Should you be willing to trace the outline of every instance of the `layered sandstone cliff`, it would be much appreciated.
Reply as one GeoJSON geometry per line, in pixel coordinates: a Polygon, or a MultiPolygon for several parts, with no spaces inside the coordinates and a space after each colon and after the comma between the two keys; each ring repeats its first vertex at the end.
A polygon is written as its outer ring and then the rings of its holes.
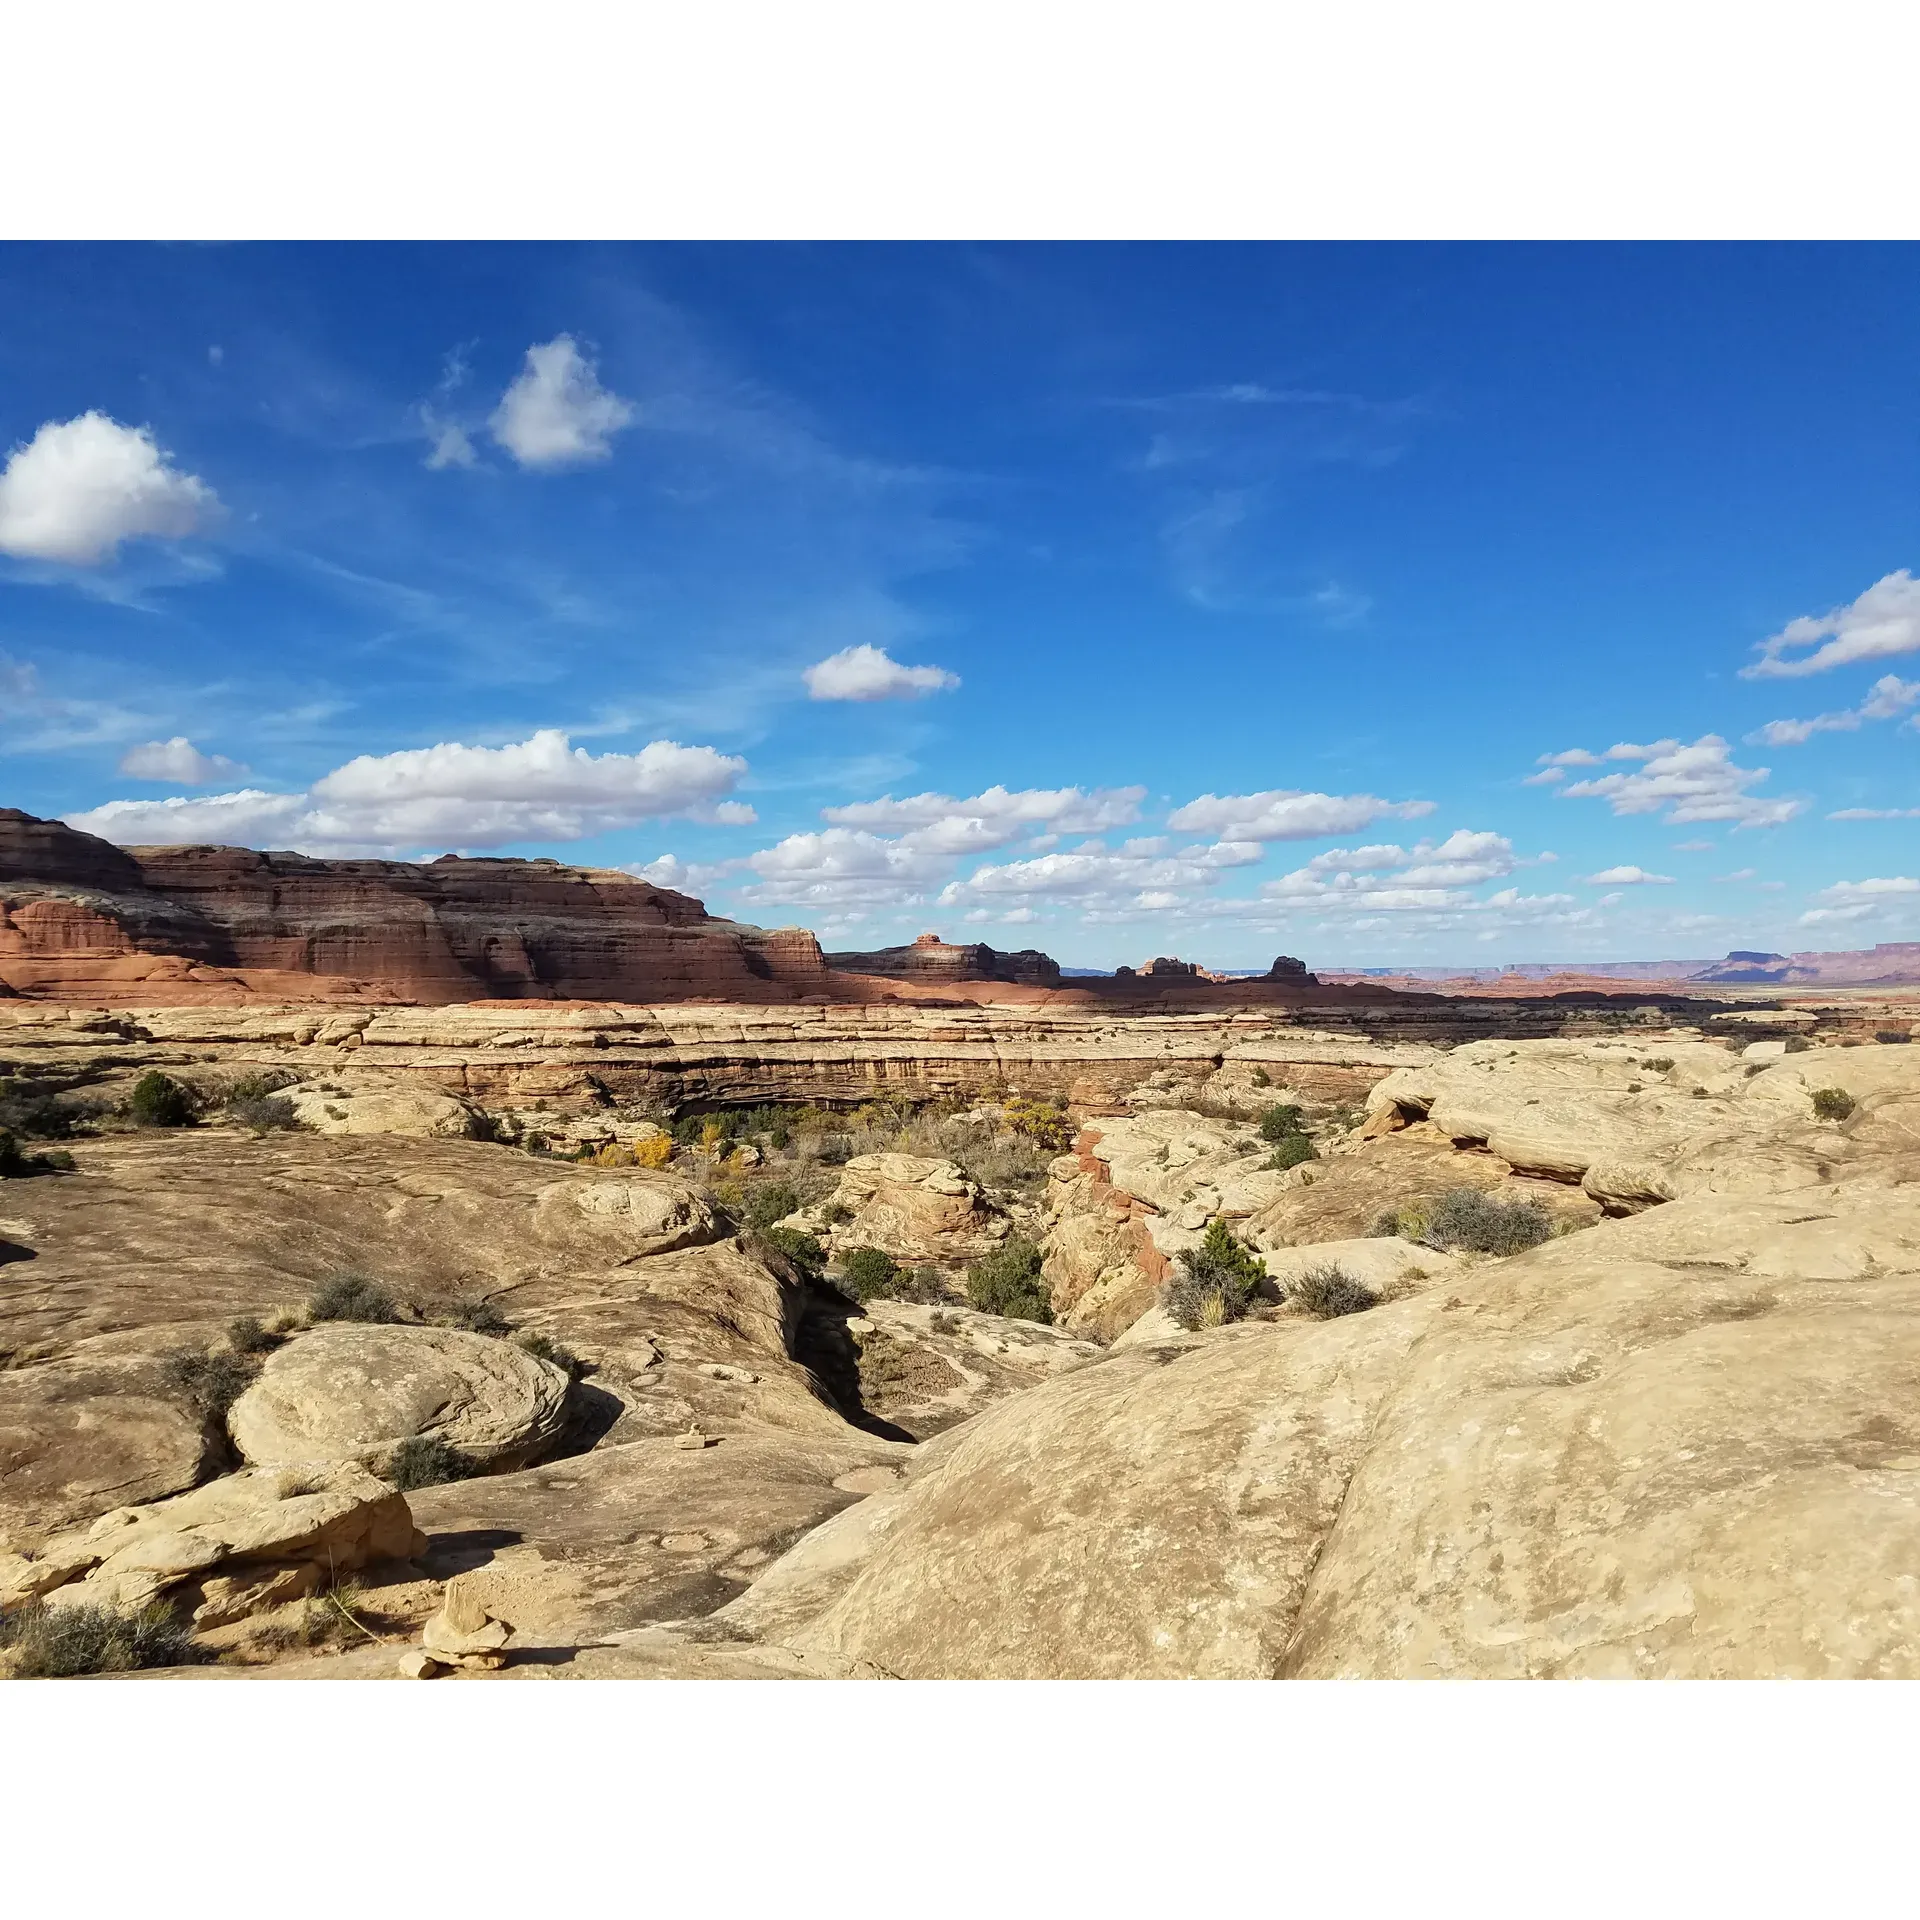
{"type": "Polygon", "coordinates": [[[818,994],[858,997],[858,989],[829,975],[813,934],[799,928],[770,932],[709,916],[699,901],[620,872],[544,860],[443,858],[425,865],[383,860],[320,860],[292,853],[200,846],[126,849],[14,809],[0,809],[0,984],[23,998],[187,1005],[263,998],[441,1004],[478,999],[653,1000],[704,997],[750,1002],[818,994]]]}

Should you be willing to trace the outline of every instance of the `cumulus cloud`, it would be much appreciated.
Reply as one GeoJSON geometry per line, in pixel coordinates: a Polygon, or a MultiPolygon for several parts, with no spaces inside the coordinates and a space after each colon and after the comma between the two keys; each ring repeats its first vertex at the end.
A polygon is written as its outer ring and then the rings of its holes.
{"type": "MultiPolygon", "coordinates": [[[[1607,761],[1642,761],[1639,771],[1611,773],[1566,785],[1559,798],[1598,797],[1608,800],[1615,815],[1628,816],[1663,812],[1671,823],[1726,821],[1738,828],[1778,825],[1805,810],[1805,801],[1760,799],[1747,790],[1770,776],[1768,768],[1742,769],[1733,763],[1728,742],[1711,733],[1688,745],[1669,738],[1648,744],[1617,743],[1604,754],[1607,761]]],[[[1599,759],[1591,755],[1581,764],[1598,765],[1599,759]]]]}
{"type": "Polygon", "coordinates": [[[1060,833],[1098,833],[1137,822],[1145,787],[1083,790],[1079,788],[1009,790],[998,785],[965,799],[932,792],[823,809],[823,817],[834,824],[901,836],[913,847],[959,854],[994,850],[1024,836],[1036,824],[1052,829],[1031,842],[1033,852],[1049,851],[1043,840],[1056,843],[1060,833]]]}
{"type": "Polygon", "coordinates": [[[1920,879],[1903,876],[1869,878],[1858,881],[1840,881],[1820,890],[1816,897],[1833,904],[1873,903],[1884,897],[1920,893],[1920,879]]]}
{"type": "Polygon", "coordinates": [[[611,456],[610,435],[630,425],[637,415],[634,405],[600,386],[596,364],[582,353],[572,336],[564,333],[549,342],[528,348],[522,371],[505,392],[489,422],[494,437],[522,467],[551,470],[601,461],[611,456]]]}
{"type": "Polygon", "coordinates": [[[566,734],[548,728],[517,744],[491,749],[450,743],[354,759],[320,779],[305,795],[276,795],[249,789],[231,794],[153,802],[115,801],[67,818],[70,824],[123,844],[258,844],[267,836],[278,846],[315,851],[493,847],[526,840],[568,840],[673,815],[713,821],[724,805],[732,821],[751,818],[751,810],[722,800],[746,771],[746,761],[703,747],[656,740],[633,754],[594,754],[571,746],[566,734]]]}
{"type": "Polygon", "coordinates": [[[745,864],[758,878],[742,890],[742,898],[752,903],[828,907],[913,904],[944,877],[949,867],[948,856],[852,828],[836,826],[816,832],[794,834],[747,857],[745,864]]]}
{"type": "Polygon", "coordinates": [[[1242,796],[1203,795],[1170,813],[1167,824],[1178,831],[1210,834],[1227,841],[1264,842],[1314,838],[1357,831],[1382,818],[1417,819],[1435,812],[1435,803],[1424,801],[1390,802],[1371,795],[1338,796],[1298,790],[1270,790],[1242,796]]]}
{"type": "Polygon", "coordinates": [[[164,741],[150,741],[132,747],[119,759],[118,772],[131,777],[191,786],[244,776],[250,771],[247,766],[220,754],[204,754],[183,735],[164,741]]]}
{"type": "Polygon", "coordinates": [[[1865,722],[1897,718],[1920,701],[1920,682],[1906,682],[1889,673],[1875,682],[1859,707],[1802,719],[1771,721],[1746,737],[1750,743],[1777,746],[1802,744],[1816,733],[1858,730],[1865,722]]]}
{"type": "Polygon", "coordinates": [[[1826,923],[1852,921],[1869,917],[1877,911],[1874,903],[1860,903],[1851,905],[1807,910],[1798,917],[1798,924],[1810,926],[1826,923]]]}
{"type": "Polygon", "coordinates": [[[1882,578],[1851,603],[1819,616],[1800,616],[1758,646],[1759,659],[1740,671],[1745,678],[1804,676],[1864,660],[1874,660],[1920,650],[1920,583],[1904,568],[1882,578]]]}
{"type": "Polygon", "coordinates": [[[0,477],[0,553],[87,567],[111,561],[122,542],[135,538],[184,539],[210,524],[220,511],[217,498],[207,483],[175,466],[148,429],[123,426],[99,411],[90,411],[69,421],[43,423],[30,443],[14,448],[0,477]]]}
{"type": "Polygon", "coordinates": [[[1636,865],[1621,865],[1606,869],[1584,877],[1586,885],[1675,885],[1673,877],[1649,872],[1636,865]]]}
{"type": "Polygon", "coordinates": [[[1826,819],[1833,821],[1847,821],[1920,818],[1920,808],[1888,809],[1848,808],[1828,813],[1826,819]]]}
{"type": "Polygon", "coordinates": [[[913,699],[959,687],[959,676],[936,666],[907,666],[896,662],[882,649],[867,643],[848,647],[806,669],[803,676],[812,700],[866,702],[893,699],[913,699]]]}
{"type": "Polygon", "coordinates": [[[1410,849],[1390,843],[1327,851],[1305,865],[1262,886],[1263,898],[1342,913],[1464,912],[1483,908],[1572,904],[1570,896],[1523,897],[1512,887],[1480,902],[1467,889],[1510,874],[1520,863],[1508,838],[1491,832],[1457,830],[1442,841],[1423,841],[1410,849]]]}
{"type": "Polygon", "coordinates": [[[1190,896],[1216,886],[1220,872],[1260,859],[1260,848],[1246,841],[1199,844],[1168,853],[1165,841],[1131,841],[1114,851],[1098,841],[1024,860],[981,866],[965,879],[952,882],[939,895],[940,905],[958,906],[985,899],[1070,901],[1090,911],[1147,912],[1184,904],[1190,896]]]}

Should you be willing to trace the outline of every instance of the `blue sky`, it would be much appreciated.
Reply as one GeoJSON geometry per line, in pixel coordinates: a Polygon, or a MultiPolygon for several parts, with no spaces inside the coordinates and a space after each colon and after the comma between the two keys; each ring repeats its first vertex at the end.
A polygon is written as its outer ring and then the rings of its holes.
{"type": "Polygon", "coordinates": [[[1286,950],[1321,966],[1714,955],[1730,946],[1849,947],[1920,935],[1920,253],[1907,246],[542,246],[9,246],[0,255],[0,799],[131,843],[187,839],[414,858],[453,849],[552,856],[644,872],[759,924],[809,924],[832,946],[892,943],[929,928],[1103,966],[1165,952],[1241,967],[1286,950]]]}

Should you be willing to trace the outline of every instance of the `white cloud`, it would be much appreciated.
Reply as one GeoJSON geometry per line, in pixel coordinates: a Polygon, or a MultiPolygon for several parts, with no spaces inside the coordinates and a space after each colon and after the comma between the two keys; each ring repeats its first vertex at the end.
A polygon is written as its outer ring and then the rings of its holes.
{"type": "Polygon", "coordinates": [[[1643,745],[1620,743],[1608,749],[1606,760],[1645,762],[1639,772],[1610,774],[1569,784],[1559,797],[1600,797],[1608,800],[1616,816],[1662,813],[1672,823],[1727,821],[1740,828],[1778,825],[1804,811],[1804,800],[1761,800],[1746,790],[1769,776],[1769,769],[1742,769],[1732,763],[1728,742],[1711,733],[1687,746],[1670,738],[1643,745]]]}
{"type": "Polygon", "coordinates": [[[1563,769],[1570,766],[1593,766],[1601,764],[1600,757],[1584,749],[1576,748],[1557,753],[1540,755],[1535,764],[1550,769],[1563,769]]]}
{"type": "Polygon", "coordinates": [[[1675,885],[1673,877],[1649,872],[1636,865],[1619,865],[1584,877],[1587,885],[1675,885]]]}
{"type": "Polygon", "coordinates": [[[430,407],[422,407],[420,420],[431,446],[423,464],[430,470],[443,470],[451,468],[470,468],[477,464],[477,453],[466,430],[456,422],[440,418],[430,407]]]}
{"type": "Polygon", "coordinates": [[[1716,883],[1737,883],[1755,878],[1758,870],[1748,867],[1713,877],[1716,883]]]}
{"type": "Polygon", "coordinates": [[[698,891],[738,869],[744,863],[731,861],[709,864],[686,863],[669,852],[644,863],[621,863],[617,869],[661,887],[677,891],[698,891]]]}
{"type": "Polygon", "coordinates": [[[1882,578],[1851,603],[1820,616],[1800,616],[1758,646],[1759,659],[1740,671],[1745,678],[1796,677],[1820,672],[1858,661],[1878,659],[1920,650],[1920,584],[1903,568],[1882,578]],[[1812,648],[1812,652],[1796,653],[1799,648],[1812,648]]]}
{"type": "Polygon", "coordinates": [[[747,857],[745,864],[760,878],[742,890],[742,898],[753,903],[809,906],[900,905],[916,903],[948,871],[948,856],[838,825],[818,832],[796,834],[747,857]]]}
{"type": "Polygon", "coordinates": [[[1845,821],[1920,818],[1920,808],[1887,809],[1850,808],[1829,813],[1826,818],[1831,821],[1845,821]]]}
{"type": "Polygon", "coordinates": [[[1557,766],[1550,766],[1539,772],[1523,777],[1521,784],[1533,786],[1553,785],[1563,782],[1566,777],[1564,768],[1557,766]]]}
{"type": "Polygon", "coordinates": [[[1222,840],[1252,842],[1314,838],[1361,830],[1381,818],[1419,819],[1435,811],[1435,803],[1424,801],[1390,802],[1371,795],[1338,796],[1295,790],[1270,790],[1242,796],[1203,795],[1170,813],[1167,824],[1179,831],[1211,834],[1222,840]]]}
{"type": "Polygon", "coordinates": [[[1889,673],[1875,682],[1858,708],[1819,715],[1807,720],[1782,720],[1770,722],[1746,737],[1750,743],[1774,746],[1803,744],[1816,733],[1858,730],[1864,722],[1895,718],[1920,701],[1920,682],[1906,682],[1889,673]]]}
{"type": "Polygon", "coordinates": [[[1054,831],[1031,842],[1033,851],[1048,851],[1039,840],[1056,842],[1060,833],[1097,833],[1138,822],[1144,786],[1084,791],[1078,788],[1014,790],[997,785],[964,799],[933,792],[823,809],[823,817],[835,824],[904,835],[911,844],[952,852],[985,851],[1010,843],[1032,825],[1045,825],[1054,831]]]}
{"type": "Polygon", "coordinates": [[[1798,924],[1810,926],[1826,923],[1853,921],[1872,916],[1877,909],[1871,902],[1845,906],[1809,910],[1799,915],[1798,924]]]}
{"type": "Polygon", "coordinates": [[[812,700],[866,702],[890,699],[912,699],[959,687],[960,677],[937,666],[906,666],[896,662],[882,649],[865,643],[848,647],[806,669],[803,676],[812,700]]]}
{"type": "Polygon", "coordinates": [[[121,542],[136,538],[182,539],[210,524],[220,510],[216,496],[204,481],[175,467],[148,429],[123,426],[96,410],[71,420],[43,424],[29,444],[14,448],[0,477],[0,553],[85,566],[112,560],[121,542]]]}
{"type": "Polygon", "coordinates": [[[541,730],[523,742],[495,749],[450,743],[378,756],[360,756],[325,776],[305,795],[276,795],[252,790],[195,799],[114,802],[68,817],[68,823],[124,844],[169,843],[257,844],[261,835],[274,835],[280,847],[323,852],[357,849],[394,852],[436,847],[486,848],[529,840],[568,840],[675,814],[709,821],[718,817],[721,799],[747,770],[745,761],[710,749],[657,740],[633,754],[592,755],[557,730],[541,730]]]}
{"type": "Polygon", "coordinates": [[[1422,841],[1411,849],[1389,844],[1331,850],[1261,887],[1263,899],[1341,913],[1458,913],[1573,904],[1570,896],[1523,897],[1510,887],[1481,902],[1466,889],[1509,874],[1520,864],[1507,837],[1490,832],[1457,830],[1440,842],[1422,841]]]}
{"type": "Polygon", "coordinates": [[[277,795],[252,788],[231,793],[193,798],[177,796],[154,800],[115,800],[86,811],[64,816],[66,824],[122,845],[200,844],[287,847],[306,806],[304,795],[277,795]]]}
{"type": "Polygon", "coordinates": [[[1920,879],[1903,876],[1893,876],[1838,882],[1820,890],[1816,897],[1834,904],[1869,902],[1888,896],[1920,893],[1920,879]]]}
{"type": "Polygon", "coordinates": [[[132,747],[119,759],[118,772],[132,777],[185,785],[205,785],[214,781],[246,776],[248,767],[223,755],[202,753],[183,735],[164,741],[150,741],[132,747]]]}
{"type": "Polygon", "coordinates": [[[610,435],[630,425],[636,416],[634,405],[600,386],[595,364],[581,352],[572,336],[563,333],[550,342],[528,348],[523,370],[505,392],[489,423],[494,437],[524,467],[548,470],[600,461],[610,457],[610,435]]]}

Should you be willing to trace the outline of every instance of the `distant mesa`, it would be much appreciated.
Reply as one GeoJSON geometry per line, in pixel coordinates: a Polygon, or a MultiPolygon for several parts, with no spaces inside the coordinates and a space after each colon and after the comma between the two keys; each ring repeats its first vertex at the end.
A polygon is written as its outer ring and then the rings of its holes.
{"type": "Polygon", "coordinates": [[[932,932],[921,934],[909,945],[864,952],[833,952],[825,955],[826,965],[837,971],[927,984],[992,982],[1049,987],[1058,985],[1061,970],[1050,956],[1034,949],[1002,953],[983,943],[950,944],[932,932]]]}

